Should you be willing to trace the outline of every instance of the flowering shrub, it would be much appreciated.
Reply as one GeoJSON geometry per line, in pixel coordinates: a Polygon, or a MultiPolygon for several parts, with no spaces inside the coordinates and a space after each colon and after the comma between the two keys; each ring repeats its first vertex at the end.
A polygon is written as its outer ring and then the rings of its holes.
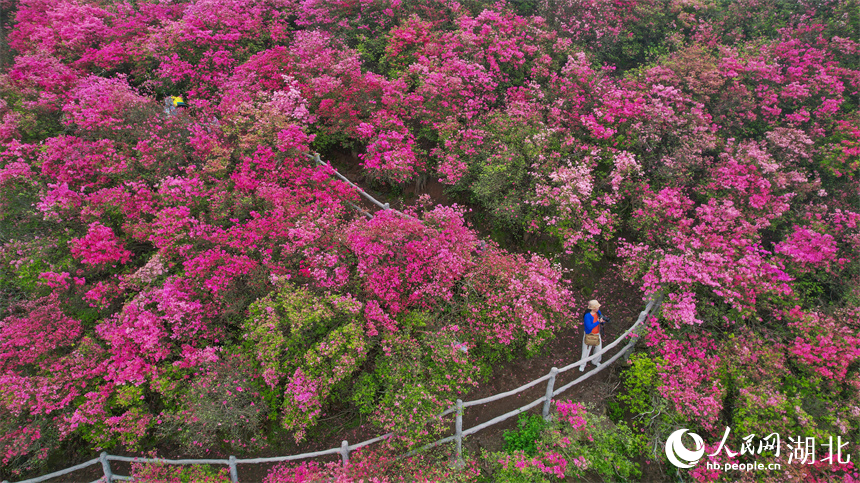
{"type": "Polygon", "coordinates": [[[263,483],[304,483],[328,481],[343,483],[383,483],[418,482],[427,483],[441,481],[464,482],[475,482],[480,472],[475,459],[467,458],[462,469],[452,468],[446,459],[441,458],[436,454],[423,453],[407,458],[399,458],[385,442],[363,448],[350,453],[350,462],[345,466],[338,462],[321,464],[315,461],[295,463],[286,463],[275,467],[267,476],[263,483]]]}
{"type": "Polygon", "coordinates": [[[334,385],[350,376],[366,357],[366,343],[359,324],[355,323],[362,305],[353,299],[333,296],[321,303],[310,292],[286,283],[282,289],[255,303],[250,308],[251,318],[246,321],[245,326],[250,354],[261,367],[263,379],[270,389],[274,389],[285,382],[285,392],[278,399],[283,398],[284,428],[296,431],[296,441],[302,441],[307,427],[312,425],[320,415],[322,402],[328,397],[334,385]]]}
{"type": "Polygon", "coordinates": [[[847,175],[849,177],[856,177],[858,169],[860,169],[860,128],[856,119],[848,121],[838,121],[832,137],[834,142],[829,146],[832,150],[822,163],[824,168],[827,169],[837,176],[847,175]]]}
{"type": "Polygon", "coordinates": [[[453,405],[458,397],[477,385],[477,381],[480,371],[468,349],[463,351],[462,343],[457,340],[453,328],[443,327],[437,333],[418,339],[418,333],[413,326],[412,334],[404,333],[391,335],[382,340],[381,348],[386,357],[378,357],[379,370],[377,377],[363,380],[369,387],[360,389],[369,392],[384,390],[383,394],[373,411],[372,416],[384,429],[404,435],[404,443],[414,443],[429,436],[438,434],[448,426],[435,416],[453,405]]]}
{"type": "Polygon", "coordinates": [[[163,437],[176,438],[189,454],[205,455],[216,449],[223,448],[233,451],[248,451],[266,447],[266,437],[261,430],[261,425],[267,415],[267,409],[257,383],[258,378],[247,370],[247,362],[236,356],[228,357],[211,362],[214,356],[200,366],[200,372],[190,381],[189,388],[178,395],[177,410],[157,415],[158,431],[163,437]]]}
{"type": "Polygon", "coordinates": [[[788,349],[790,355],[804,362],[804,366],[827,382],[831,381],[836,383],[844,381],[848,367],[860,356],[860,352],[855,343],[857,339],[846,322],[853,323],[852,319],[838,321],[833,317],[817,313],[805,314],[796,307],[787,314],[788,324],[797,334],[793,342],[788,349]]]}
{"type": "Polygon", "coordinates": [[[349,246],[358,258],[357,271],[366,284],[366,291],[375,295],[395,315],[411,307],[427,309],[440,301],[449,301],[454,297],[453,286],[473,265],[471,254],[477,242],[475,235],[464,224],[462,212],[454,208],[436,207],[425,215],[425,223],[415,220],[403,219],[393,213],[383,213],[369,221],[354,224],[348,235],[349,246]]]}
{"type": "Polygon", "coordinates": [[[138,385],[159,375],[158,362],[171,357],[192,358],[206,349],[200,346],[202,342],[216,338],[218,333],[206,326],[201,302],[192,299],[189,292],[182,288],[180,280],[173,278],[166,281],[163,287],[142,292],[123,308],[122,312],[100,324],[96,329],[96,333],[110,344],[112,350],[110,374],[105,374],[106,379],[120,384],[127,383],[138,385]]]}
{"type": "Polygon", "coordinates": [[[393,119],[384,119],[373,124],[363,123],[357,127],[362,136],[372,141],[367,145],[367,153],[360,155],[366,168],[372,176],[391,182],[398,183],[410,180],[421,166],[414,151],[414,138],[405,127],[402,122],[395,118],[393,119]]]}
{"type": "MultiPolygon", "coordinates": [[[[785,255],[798,265],[801,270],[807,269],[807,265],[816,266],[823,266],[830,271],[830,262],[834,261],[837,250],[835,239],[830,234],[821,234],[805,228],[796,227],[794,232],[787,236],[785,240],[775,246],[775,252],[785,255]]],[[[843,264],[848,260],[843,258],[838,260],[839,264],[843,264]]]]}
{"type": "Polygon", "coordinates": [[[254,354],[262,371],[262,378],[270,389],[270,405],[281,405],[283,427],[294,432],[297,441],[304,439],[307,428],[312,427],[335,389],[346,391],[345,381],[357,379],[349,391],[363,412],[372,412],[374,420],[388,430],[396,429],[399,433],[416,437],[428,434],[423,428],[425,420],[450,405],[452,396],[475,384],[474,378],[477,367],[470,365],[467,355],[458,349],[450,331],[425,336],[421,341],[409,333],[418,325],[427,325],[414,316],[398,322],[381,311],[377,303],[368,301],[365,316],[361,317],[362,304],[353,299],[335,296],[324,299],[313,297],[311,293],[287,283],[277,292],[251,306],[252,317],[245,324],[248,350],[254,354]],[[375,361],[376,371],[356,377],[373,346],[383,351],[375,361]]]}
{"type": "Polygon", "coordinates": [[[648,346],[656,346],[663,363],[657,366],[657,372],[663,381],[659,389],[662,397],[672,402],[675,409],[709,430],[714,430],[722,407],[724,389],[718,379],[716,371],[721,361],[718,355],[708,355],[708,351],[716,351],[716,344],[705,334],[692,334],[689,341],[669,340],[656,323],[652,322],[652,330],[647,341],[648,346]]]}
{"type": "Polygon", "coordinates": [[[149,98],[141,96],[132,88],[128,84],[125,77],[120,77],[108,79],[96,76],[91,76],[79,82],[69,94],[69,99],[62,108],[65,116],[64,124],[76,126],[80,130],[94,136],[101,137],[108,133],[116,136],[116,131],[135,128],[130,121],[135,110],[142,110],[152,106],[152,102],[149,98]]]}
{"type": "Polygon", "coordinates": [[[118,239],[110,228],[104,226],[97,222],[93,222],[89,227],[87,235],[79,239],[74,239],[70,242],[72,255],[81,260],[84,264],[95,266],[112,263],[115,267],[117,262],[122,263],[128,263],[132,254],[121,245],[118,239]]]}
{"type": "MultiPolygon", "coordinates": [[[[494,465],[493,481],[508,482],[548,482],[568,478],[581,478],[589,472],[594,471],[606,480],[637,478],[641,473],[637,464],[632,461],[637,447],[634,436],[628,427],[621,423],[610,429],[606,427],[608,422],[605,417],[594,415],[581,404],[570,401],[557,401],[555,414],[552,423],[547,425],[533,444],[534,453],[511,447],[504,453],[494,453],[485,455],[494,465]]],[[[521,432],[531,429],[529,425],[520,429],[521,432]]]]}

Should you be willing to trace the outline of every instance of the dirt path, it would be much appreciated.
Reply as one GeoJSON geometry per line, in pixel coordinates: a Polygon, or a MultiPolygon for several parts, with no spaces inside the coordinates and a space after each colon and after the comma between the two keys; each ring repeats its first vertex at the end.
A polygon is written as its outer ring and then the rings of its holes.
{"type": "MultiPolygon", "coordinates": [[[[489,383],[468,396],[468,400],[477,399],[513,389],[549,373],[552,367],[560,368],[581,359],[582,333],[581,324],[578,320],[574,326],[559,333],[556,339],[549,343],[544,354],[535,358],[516,361],[499,369],[489,383]]],[[[607,343],[612,342],[632,325],[645,305],[637,289],[619,280],[611,270],[598,284],[596,289],[589,298],[598,299],[602,305],[601,311],[612,318],[611,323],[606,325],[605,336],[607,343]]],[[[618,384],[617,372],[623,362],[619,361],[556,397],[555,400],[570,400],[591,404],[599,414],[605,411],[607,401],[618,384]]],[[[526,391],[486,405],[468,408],[464,415],[464,429],[469,428],[524,405],[545,395],[546,384],[539,384],[526,391]]],[[[482,448],[493,452],[503,449],[503,431],[516,428],[516,416],[467,438],[466,447],[474,451],[482,448]]],[[[559,388],[584,374],[575,368],[557,376],[555,387],[559,388]]],[[[622,344],[603,356],[605,362],[622,348],[622,344]]],[[[593,369],[595,365],[589,364],[586,371],[593,369]]],[[[538,414],[540,405],[532,411],[538,414]]]]}

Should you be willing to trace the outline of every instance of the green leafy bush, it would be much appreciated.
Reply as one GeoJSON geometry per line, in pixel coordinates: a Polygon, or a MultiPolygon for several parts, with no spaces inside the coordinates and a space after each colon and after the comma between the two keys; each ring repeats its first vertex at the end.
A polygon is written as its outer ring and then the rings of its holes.
{"type": "Polygon", "coordinates": [[[514,431],[506,430],[503,435],[505,442],[505,451],[511,453],[518,451],[522,451],[533,457],[537,451],[537,442],[540,438],[542,432],[548,425],[541,416],[534,414],[528,414],[524,413],[519,415],[518,424],[518,430],[514,431]]]}
{"type": "Polygon", "coordinates": [[[493,469],[493,481],[509,483],[548,482],[566,478],[580,480],[588,474],[596,473],[605,481],[630,481],[638,479],[641,474],[638,464],[633,460],[640,455],[638,442],[629,426],[623,423],[613,424],[607,417],[595,414],[581,404],[568,401],[558,401],[552,423],[545,423],[541,417],[536,415],[521,417],[519,421],[520,431],[505,433],[506,451],[483,455],[493,469]]]}
{"type": "Polygon", "coordinates": [[[636,353],[630,357],[630,366],[623,371],[621,375],[623,390],[616,398],[615,404],[610,405],[611,416],[615,422],[620,424],[625,414],[631,415],[630,423],[636,435],[636,442],[641,452],[650,451],[654,457],[658,457],[657,448],[664,439],[675,427],[677,420],[677,414],[671,409],[668,401],[660,395],[657,389],[660,385],[658,373],[658,367],[662,360],[658,357],[653,358],[644,353],[636,353]]]}
{"type": "Polygon", "coordinates": [[[230,483],[228,468],[214,468],[208,465],[196,465],[188,466],[170,465],[158,463],[132,463],[132,478],[136,481],[150,483],[230,483]]]}

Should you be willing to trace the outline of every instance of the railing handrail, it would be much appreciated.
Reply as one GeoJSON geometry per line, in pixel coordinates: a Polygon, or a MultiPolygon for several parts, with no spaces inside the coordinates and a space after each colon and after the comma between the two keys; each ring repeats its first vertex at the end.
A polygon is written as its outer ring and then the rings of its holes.
{"type": "MultiPolygon", "coordinates": [[[[384,210],[391,211],[403,217],[415,220],[420,222],[420,220],[395,209],[391,208],[389,203],[383,203],[374,198],[360,187],[341,174],[329,163],[322,161],[319,154],[315,152],[314,154],[306,153],[306,155],[316,162],[318,165],[328,167],[332,170],[334,175],[358,191],[360,195],[368,199],[371,203],[384,210]]],[[[348,203],[368,218],[372,218],[371,214],[356,205],[352,203],[348,203]]]]}
{"type": "MultiPolygon", "coordinates": [[[[602,348],[602,350],[588,357],[557,370],[560,373],[565,372],[575,367],[580,366],[600,357],[607,352],[615,347],[635,329],[636,329],[653,306],[654,300],[651,300],[644,311],[640,313],[640,319],[635,323],[612,343],[602,348]]],[[[488,397],[473,401],[464,402],[464,407],[474,406],[488,403],[516,394],[550,378],[550,374],[541,377],[514,389],[488,397]]]]}
{"type": "MultiPolygon", "coordinates": [[[[86,462],[78,464],[68,468],[54,472],[49,474],[19,482],[20,483],[37,483],[73,472],[90,466],[100,461],[100,458],[97,457],[86,462]]],[[[6,480],[2,483],[8,483],[6,480]]]]}
{"type": "MultiPolygon", "coordinates": [[[[634,324],[613,342],[591,356],[559,369],[553,367],[550,373],[512,390],[477,400],[464,402],[458,399],[457,405],[442,412],[436,417],[441,417],[456,412],[456,434],[425,445],[404,455],[409,456],[433,447],[452,441],[457,442],[457,460],[461,463],[461,447],[463,438],[528,410],[544,402],[544,417],[548,418],[549,400],[599,372],[633,349],[639,338],[638,335],[607,361],[559,389],[553,389],[556,375],[577,366],[582,366],[612,349],[642,325],[650,312],[658,307],[662,301],[662,294],[653,296],[634,324]],[[522,392],[549,378],[549,382],[546,395],[530,403],[480,424],[464,430],[462,428],[462,418],[465,408],[490,402],[522,392]]],[[[341,454],[343,463],[347,464],[349,452],[393,436],[392,432],[381,436],[352,445],[345,441],[337,448],[288,456],[239,459],[232,456],[227,459],[176,459],[131,457],[110,455],[103,451],[99,457],[77,465],[42,476],[20,481],[16,483],[38,483],[82,469],[97,463],[101,462],[108,482],[115,480],[131,480],[131,477],[112,474],[109,461],[162,463],[167,464],[221,464],[230,466],[231,479],[234,483],[238,482],[236,465],[279,462],[311,458],[328,455],[341,454]]]]}

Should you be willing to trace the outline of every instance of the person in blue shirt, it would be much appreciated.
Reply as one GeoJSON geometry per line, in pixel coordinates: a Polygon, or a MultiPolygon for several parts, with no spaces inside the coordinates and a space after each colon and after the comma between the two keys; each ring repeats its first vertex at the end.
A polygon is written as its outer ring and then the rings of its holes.
{"type": "MultiPolygon", "coordinates": [[[[584,314],[584,330],[582,346],[582,360],[590,356],[592,347],[594,347],[599,354],[603,346],[602,327],[604,320],[603,315],[599,309],[601,306],[597,300],[590,300],[588,306],[589,311],[584,314]],[[600,343],[596,346],[590,346],[585,343],[585,334],[598,334],[600,337],[600,343]]],[[[600,366],[602,358],[602,354],[592,361],[596,366],[600,366]]],[[[584,372],[587,363],[583,363],[580,367],[580,371],[584,372]]]]}

